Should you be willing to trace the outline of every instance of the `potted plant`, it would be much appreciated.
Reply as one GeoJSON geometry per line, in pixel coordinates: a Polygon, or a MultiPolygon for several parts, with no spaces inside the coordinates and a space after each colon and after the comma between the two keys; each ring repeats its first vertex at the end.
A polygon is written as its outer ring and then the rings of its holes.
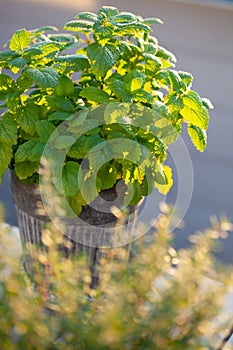
{"type": "Polygon", "coordinates": [[[0,173],[2,177],[8,167],[12,170],[12,189],[18,212],[20,229],[25,240],[35,243],[40,241],[42,222],[50,219],[35,213],[36,203],[42,198],[32,192],[39,186],[39,172],[42,155],[51,163],[52,173],[50,178],[52,185],[80,220],[89,225],[85,233],[83,225],[79,230],[77,222],[72,222],[65,234],[74,245],[74,250],[77,254],[83,246],[91,246],[92,265],[98,254],[97,244],[91,240],[100,225],[105,233],[98,231],[99,237],[107,232],[109,227],[114,227],[116,219],[109,209],[101,210],[109,200],[109,208],[114,204],[117,196],[121,197],[116,206],[131,208],[130,212],[134,215],[136,205],[156,187],[161,193],[167,193],[172,185],[172,173],[170,168],[164,164],[169,144],[175,141],[181,132],[182,125],[186,123],[188,133],[194,145],[200,152],[206,148],[206,132],[209,120],[208,109],[212,107],[210,101],[201,97],[191,89],[193,78],[191,74],[175,70],[176,58],[171,52],[159,45],[157,38],[151,35],[151,25],[162,22],[154,17],[146,19],[128,12],[120,12],[114,7],[103,6],[97,13],[83,12],[76,15],[74,19],[65,24],[62,29],[72,33],[57,32],[55,27],[44,27],[33,30],[21,29],[14,33],[8,44],[9,49],[0,52],[0,97],[2,114],[0,124],[0,173]],[[97,207],[94,205],[96,197],[100,198],[97,207]]]}

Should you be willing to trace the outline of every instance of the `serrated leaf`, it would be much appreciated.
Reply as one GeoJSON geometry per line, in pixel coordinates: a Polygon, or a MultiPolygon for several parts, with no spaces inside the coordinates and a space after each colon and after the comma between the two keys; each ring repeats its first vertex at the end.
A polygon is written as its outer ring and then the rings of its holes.
{"type": "Polygon", "coordinates": [[[8,167],[11,161],[11,159],[13,154],[12,149],[10,145],[3,142],[0,142],[0,160],[1,158],[0,165],[0,176],[4,174],[8,167]]]}
{"type": "Polygon", "coordinates": [[[48,103],[48,104],[52,109],[59,110],[59,109],[66,112],[72,112],[74,107],[74,106],[71,100],[64,98],[66,97],[58,96],[46,96],[46,100],[48,103]]]}
{"type": "Polygon", "coordinates": [[[148,33],[152,31],[152,29],[147,25],[141,22],[135,22],[137,23],[120,24],[122,25],[118,24],[118,25],[115,29],[115,30],[117,34],[122,36],[125,35],[129,35],[136,36],[136,33],[148,33]]]}
{"type": "Polygon", "coordinates": [[[93,73],[94,73],[97,79],[99,79],[105,76],[108,70],[112,68],[116,62],[119,57],[120,53],[118,47],[117,47],[112,44],[106,44],[105,46],[101,46],[101,45],[97,43],[93,43],[88,46],[87,50],[87,54],[90,60],[91,60],[93,73]]]}
{"type": "Polygon", "coordinates": [[[174,91],[179,91],[181,87],[181,83],[182,81],[178,73],[174,70],[168,70],[167,73],[168,71],[168,76],[170,83],[171,89],[174,91]]]}
{"type": "Polygon", "coordinates": [[[183,97],[183,101],[184,105],[190,108],[195,111],[200,112],[201,112],[203,107],[201,98],[200,97],[195,91],[189,90],[183,97]]]}
{"type": "Polygon", "coordinates": [[[182,80],[187,87],[191,87],[193,79],[193,78],[192,74],[191,74],[187,72],[180,71],[178,72],[182,80]]]}
{"type": "Polygon", "coordinates": [[[90,66],[89,62],[86,56],[82,55],[63,55],[65,56],[60,56],[55,59],[55,63],[58,63],[64,66],[69,71],[73,70],[74,71],[79,71],[84,70],[89,68],[90,66]]]}
{"type": "Polygon", "coordinates": [[[61,76],[58,81],[58,83],[56,87],[56,94],[60,96],[68,96],[68,97],[74,93],[74,85],[72,81],[67,77],[65,76],[61,76]]]}
{"type": "Polygon", "coordinates": [[[31,176],[38,171],[39,166],[39,162],[35,162],[25,161],[23,162],[15,163],[15,171],[18,178],[22,180],[26,179],[31,176]]]}
{"type": "Polygon", "coordinates": [[[5,51],[0,51],[0,61],[7,61],[11,59],[15,58],[19,56],[18,53],[14,52],[16,51],[8,50],[3,50],[5,51]]]}
{"type": "Polygon", "coordinates": [[[200,128],[205,130],[208,128],[208,124],[209,118],[207,110],[203,107],[201,111],[197,111],[185,106],[180,112],[180,113],[185,120],[186,121],[200,128]]]}
{"type": "Polygon", "coordinates": [[[31,159],[32,151],[35,146],[37,142],[38,141],[30,140],[20,145],[17,150],[15,154],[15,159],[16,163],[21,162],[22,162],[29,160],[30,161],[31,159]]]}
{"type": "Polygon", "coordinates": [[[160,172],[157,173],[155,180],[155,185],[159,192],[162,194],[166,195],[169,191],[173,184],[172,173],[172,172],[171,168],[167,166],[163,166],[160,172]]]}
{"type": "Polygon", "coordinates": [[[51,42],[40,43],[38,46],[38,47],[42,52],[43,56],[45,56],[45,57],[57,52],[61,49],[61,44],[59,43],[53,42],[55,41],[49,41],[51,42]]]}
{"type": "Polygon", "coordinates": [[[104,14],[106,18],[111,18],[116,15],[120,13],[119,12],[117,8],[116,7],[108,6],[102,6],[98,12],[98,15],[100,15],[104,14]]]}
{"type": "Polygon", "coordinates": [[[125,87],[125,83],[122,81],[118,79],[113,79],[109,80],[108,84],[111,89],[116,96],[118,100],[122,100],[122,102],[126,103],[130,103],[132,99],[132,96],[128,93],[126,92],[125,87]]]}
{"type": "Polygon", "coordinates": [[[36,130],[39,136],[41,141],[44,143],[46,143],[55,130],[56,128],[52,123],[46,120],[41,120],[36,123],[36,130]]]}
{"type": "Polygon", "coordinates": [[[157,18],[145,18],[144,20],[143,18],[143,23],[144,23],[150,26],[150,25],[155,24],[163,24],[163,21],[161,19],[157,18]]]}
{"type": "Polygon", "coordinates": [[[34,83],[43,88],[53,87],[57,87],[56,86],[58,82],[59,76],[58,72],[54,69],[50,67],[46,67],[40,68],[41,69],[29,67],[24,70],[25,74],[30,78],[31,78],[34,83]]]}
{"type": "Polygon", "coordinates": [[[31,156],[30,160],[33,162],[35,162],[40,161],[43,154],[45,148],[45,144],[41,142],[38,142],[36,139],[34,147],[31,152],[31,156]]]}
{"type": "Polygon", "coordinates": [[[78,19],[82,19],[94,22],[97,20],[97,15],[95,13],[87,12],[80,12],[82,13],[78,13],[77,15],[73,16],[78,19]]]}
{"type": "Polygon", "coordinates": [[[166,60],[170,60],[172,63],[176,63],[176,58],[174,54],[168,50],[163,47],[159,46],[156,52],[156,56],[160,57],[161,58],[166,60]]]}
{"type": "Polygon", "coordinates": [[[205,130],[203,130],[196,126],[191,124],[189,124],[188,127],[188,133],[192,142],[198,151],[202,152],[205,150],[207,143],[207,135],[205,130]]]}
{"type": "Polygon", "coordinates": [[[121,12],[123,13],[118,14],[111,18],[111,22],[117,24],[123,24],[134,23],[138,22],[138,18],[134,15],[131,13],[125,13],[121,12]]]}
{"type": "Polygon", "coordinates": [[[34,31],[35,34],[40,34],[46,31],[58,31],[58,28],[54,26],[44,26],[39,28],[34,31]]]}
{"type": "Polygon", "coordinates": [[[136,70],[133,70],[129,73],[128,73],[124,79],[125,85],[126,85],[126,89],[131,92],[135,92],[135,91],[140,89],[143,85],[146,79],[146,78],[145,74],[135,69],[136,70]]]}
{"type": "Polygon", "coordinates": [[[36,128],[36,124],[39,119],[39,108],[34,103],[30,103],[26,105],[24,111],[23,109],[23,114],[18,117],[18,122],[21,127],[27,134],[32,135],[34,134],[36,128]]]}
{"type": "Polygon", "coordinates": [[[36,162],[40,161],[42,155],[44,150],[45,144],[40,142],[37,140],[30,140],[26,142],[19,146],[15,154],[15,160],[16,162],[20,162],[27,161],[36,162]]]}
{"type": "Polygon", "coordinates": [[[27,47],[30,43],[30,33],[28,32],[24,29],[19,29],[21,30],[16,31],[13,35],[10,41],[10,42],[9,46],[11,50],[16,51],[22,50],[23,48],[27,47]]]}
{"type": "Polygon", "coordinates": [[[92,31],[93,27],[93,22],[88,20],[73,20],[68,22],[64,25],[63,29],[78,32],[88,32],[92,31]]]}
{"type": "Polygon", "coordinates": [[[17,125],[15,121],[14,120],[14,116],[6,115],[0,120],[0,141],[7,144],[13,145],[17,144],[17,125]]]}
{"type": "Polygon", "coordinates": [[[202,103],[204,107],[208,110],[209,109],[214,109],[214,107],[211,101],[207,98],[202,98],[202,103]]]}
{"type": "Polygon", "coordinates": [[[50,115],[48,119],[49,121],[60,120],[65,120],[72,116],[72,114],[68,112],[61,112],[57,111],[59,112],[55,112],[50,115]]]}
{"type": "Polygon", "coordinates": [[[63,189],[65,193],[66,196],[71,196],[75,195],[78,191],[79,187],[78,180],[79,165],[77,162],[69,161],[64,165],[64,166],[62,170],[62,181],[63,189]]]}
{"type": "Polygon", "coordinates": [[[12,67],[22,68],[23,67],[29,62],[28,59],[27,59],[23,57],[16,57],[9,61],[9,65],[12,67]]]}
{"type": "Polygon", "coordinates": [[[103,103],[108,101],[109,99],[109,95],[104,91],[96,87],[92,86],[85,88],[80,92],[80,96],[87,99],[89,101],[99,103],[103,103]]]}

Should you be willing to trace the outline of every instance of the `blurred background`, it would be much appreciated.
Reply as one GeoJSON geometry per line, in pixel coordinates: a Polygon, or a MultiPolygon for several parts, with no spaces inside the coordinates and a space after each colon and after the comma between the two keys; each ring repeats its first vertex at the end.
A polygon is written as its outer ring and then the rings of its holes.
{"type": "MultiPolygon", "coordinates": [[[[110,5],[118,7],[122,11],[130,11],[145,17],[158,17],[165,21],[163,25],[154,26],[154,35],[158,37],[160,44],[174,53],[177,58],[177,69],[190,72],[195,76],[193,88],[198,91],[201,96],[210,98],[216,109],[210,112],[211,118],[208,133],[208,145],[206,151],[202,154],[195,150],[190,141],[184,134],[180,140],[172,146],[169,159],[174,169],[174,186],[165,201],[174,204],[176,210],[184,220],[185,224],[182,228],[175,230],[175,238],[174,243],[176,247],[186,246],[188,242],[188,236],[195,231],[210,226],[210,215],[226,216],[233,222],[233,95],[233,1],[195,0],[178,1],[174,0],[122,0],[116,1],[76,0],[0,0],[0,48],[8,40],[13,32],[20,28],[31,29],[45,25],[54,25],[60,27],[77,13],[81,11],[95,11],[102,5],[110,5]]],[[[7,175],[0,189],[0,201],[4,202],[6,213],[6,222],[17,225],[14,208],[10,195],[7,175]]],[[[221,250],[217,255],[223,262],[233,262],[233,232],[228,239],[221,243],[221,250]]],[[[143,218],[148,224],[153,217],[158,200],[156,191],[147,203],[143,218]]]]}

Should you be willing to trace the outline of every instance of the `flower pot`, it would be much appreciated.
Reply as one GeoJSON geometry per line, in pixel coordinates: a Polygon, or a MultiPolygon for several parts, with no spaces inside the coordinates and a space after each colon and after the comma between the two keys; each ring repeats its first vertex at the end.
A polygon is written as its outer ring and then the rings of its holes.
{"type": "MultiPolygon", "coordinates": [[[[61,249],[62,253],[66,257],[73,255],[77,256],[81,253],[86,253],[88,257],[88,261],[92,279],[91,286],[95,286],[98,282],[99,276],[97,268],[100,262],[100,258],[105,250],[109,248],[113,249],[114,241],[114,236],[116,232],[117,218],[110,212],[104,212],[97,210],[90,205],[85,205],[79,217],[73,218],[63,218],[65,226],[65,232],[62,232],[64,238],[64,242],[68,242],[69,244],[64,244],[61,249]]],[[[25,251],[24,266],[27,273],[33,278],[33,274],[32,259],[27,250],[27,243],[42,247],[43,245],[41,237],[44,228],[51,220],[50,216],[38,214],[38,210],[43,204],[42,198],[38,191],[39,187],[37,184],[29,185],[20,182],[15,173],[11,172],[11,177],[10,182],[11,190],[16,209],[19,229],[22,245],[25,251]]],[[[139,205],[127,208],[129,213],[126,219],[123,227],[124,231],[124,235],[118,245],[122,245],[125,249],[130,250],[131,237],[138,211],[139,205]]],[[[112,201],[117,195],[115,187],[100,193],[104,201],[112,201]]]]}

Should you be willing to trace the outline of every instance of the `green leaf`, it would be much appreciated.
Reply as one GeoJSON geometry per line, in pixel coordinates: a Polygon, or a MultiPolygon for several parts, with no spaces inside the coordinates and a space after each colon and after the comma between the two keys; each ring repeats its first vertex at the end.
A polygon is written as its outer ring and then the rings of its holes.
{"type": "Polygon", "coordinates": [[[104,15],[105,19],[107,16],[107,18],[111,18],[116,15],[120,13],[119,12],[117,8],[116,7],[108,6],[102,6],[98,12],[98,15],[104,15]]]}
{"type": "Polygon", "coordinates": [[[205,98],[202,98],[202,103],[204,107],[208,110],[209,109],[214,109],[214,107],[212,103],[209,99],[205,98]]]}
{"type": "MultiPolygon", "coordinates": [[[[78,216],[81,214],[82,210],[82,205],[85,205],[86,203],[82,198],[82,197],[79,191],[73,196],[71,196],[67,197],[67,200],[70,206],[74,213],[78,216]],[[85,203],[82,203],[83,202],[85,203]]],[[[66,215],[68,215],[67,213],[66,215]]]]}
{"type": "Polygon", "coordinates": [[[30,160],[33,162],[35,162],[40,161],[44,151],[45,145],[44,143],[40,142],[39,143],[36,139],[34,147],[31,152],[31,156],[30,160]]]}
{"type": "Polygon", "coordinates": [[[170,85],[173,91],[179,91],[181,87],[181,83],[182,81],[178,73],[174,70],[168,70],[167,73],[168,71],[168,76],[170,83],[170,85]]]}
{"type": "Polygon", "coordinates": [[[68,131],[69,131],[73,132],[74,131],[82,125],[83,125],[87,118],[89,111],[88,109],[83,109],[83,110],[76,112],[78,113],[73,114],[71,118],[69,120],[69,126],[68,131]]]}
{"type": "Polygon", "coordinates": [[[35,30],[34,33],[36,34],[40,34],[45,32],[46,31],[58,31],[58,28],[54,26],[44,26],[42,27],[41,27],[35,30]]]}
{"type": "Polygon", "coordinates": [[[46,120],[41,120],[36,123],[36,130],[39,136],[41,141],[45,143],[46,143],[55,130],[56,128],[52,123],[46,120]]]}
{"type": "Polygon", "coordinates": [[[75,138],[72,136],[66,135],[62,135],[58,137],[57,137],[55,141],[54,147],[58,149],[65,149],[70,148],[75,141],[75,138]]]}
{"type": "Polygon", "coordinates": [[[182,80],[187,87],[191,87],[193,79],[193,78],[192,74],[186,72],[180,71],[178,72],[182,80]]]}
{"type": "Polygon", "coordinates": [[[207,143],[207,135],[205,130],[203,130],[196,126],[191,124],[189,124],[188,127],[188,133],[192,142],[198,151],[202,152],[205,150],[207,143]]]}
{"type": "Polygon", "coordinates": [[[68,112],[63,112],[63,111],[61,112],[57,111],[59,112],[55,112],[50,115],[48,119],[49,121],[60,120],[65,120],[72,116],[72,114],[68,112]]]}
{"type": "Polygon", "coordinates": [[[124,200],[125,205],[136,205],[142,198],[141,186],[140,185],[137,181],[132,182],[134,183],[129,182],[127,185],[127,190],[125,195],[124,200]]]}
{"type": "Polygon", "coordinates": [[[195,111],[200,112],[202,111],[203,106],[202,101],[199,95],[194,91],[191,90],[189,91],[183,95],[183,101],[184,105],[190,108],[195,111]]]}
{"type": "Polygon", "coordinates": [[[15,89],[16,89],[16,85],[13,79],[9,76],[5,74],[0,73],[0,92],[4,92],[6,93],[10,92],[15,89]]]}
{"type": "Polygon", "coordinates": [[[168,50],[163,47],[159,46],[156,52],[156,56],[166,60],[168,60],[175,64],[176,62],[176,58],[174,54],[168,50]]]}
{"type": "Polygon", "coordinates": [[[40,161],[42,155],[44,150],[45,144],[42,143],[37,140],[30,140],[26,142],[19,146],[15,154],[15,160],[17,163],[27,161],[36,162],[40,161]]]}
{"type": "Polygon", "coordinates": [[[22,68],[23,67],[29,62],[28,59],[27,59],[23,57],[16,57],[9,61],[9,65],[12,67],[22,68]]]}
{"type": "Polygon", "coordinates": [[[118,174],[117,170],[114,165],[112,165],[108,163],[108,164],[103,165],[98,172],[98,176],[101,181],[101,188],[102,190],[111,188],[115,185],[117,178],[118,174]]]}
{"type": "Polygon", "coordinates": [[[64,166],[62,170],[62,183],[64,191],[66,196],[71,196],[75,195],[78,191],[79,187],[78,180],[79,165],[77,162],[69,161],[64,165],[64,166]]]}
{"type": "Polygon", "coordinates": [[[24,111],[23,109],[23,114],[19,116],[17,121],[23,130],[30,135],[33,135],[35,131],[36,127],[36,124],[39,119],[39,110],[38,106],[33,103],[30,103],[26,105],[24,111]]]}
{"type": "Polygon", "coordinates": [[[38,43],[38,47],[42,52],[43,56],[45,56],[45,57],[58,52],[61,48],[62,47],[61,44],[53,41],[49,41],[47,42],[43,42],[39,44],[38,43]]]}
{"type": "Polygon", "coordinates": [[[93,73],[94,73],[97,79],[99,79],[105,76],[109,69],[111,69],[114,65],[119,57],[120,53],[118,47],[117,47],[112,44],[106,44],[105,46],[101,46],[101,45],[97,43],[93,43],[88,46],[87,50],[87,54],[89,58],[91,61],[93,73]]]}
{"type": "Polygon", "coordinates": [[[99,103],[103,103],[109,101],[109,95],[104,91],[96,87],[92,86],[85,88],[80,92],[80,96],[87,99],[89,101],[99,103]]]}
{"type": "Polygon", "coordinates": [[[147,18],[143,20],[143,24],[144,23],[150,26],[150,25],[155,24],[163,24],[163,21],[161,19],[157,18],[147,18]]]}
{"type": "Polygon", "coordinates": [[[31,176],[38,171],[40,163],[39,162],[35,162],[25,161],[23,162],[15,163],[15,171],[18,178],[22,180],[26,179],[31,176]]]}
{"type": "Polygon", "coordinates": [[[34,148],[37,143],[38,142],[34,140],[30,140],[20,145],[17,150],[15,154],[15,159],[16,163],[27,161],[31,161],[32,152],[34,148]]]}
{"type": "Polygon", "coordinates": [[[13,154],[12,149],[10,145],[0,141],[0,160],[1,158],[0,165],[0,176],[4,174],[8,167],[11,161],[12,156],[13,154]]]}
{"type": "Polygon", "coordinates": [[[46,101],[47,99],[48,104],[52,109],[59,110],[59,109],[63,111],[68,112],[68,111],[72,113],[74,106],[74,105],[71,100],[65,98],[65,97],[60,96],[56,96],[50,95],[52,96],[46,96],[46,101]]]}
{"type": "Polygon", "coordinates": [[[13,145],[17,144],[17,125],[14,119],[14,116],[9,114],[5,114],[0,122],[0,141],[7,144],[13,145]]]}
{"type": "Polygon", "coordinates": [[[95,13],[87,12],[80,12],[82,13],[78,13],[77,15],[73,16],[78,19],[81,19],[94,22],[97,21],[97,15],[95,13]]]}
{"type": "Polygon", "coordinates": [[[44,67],[39,69],[37,68],[28,67],[30,68],[26,68],[25,71],[24,71],[27,76],[32,79],[32,81],[42,88],[55,87],[56,87],[57,83],[58,83],[59,75],[56,70],[50,67],[44,67]]]}
{"type": "Polygon", "coordinates": [[[180,112],[180,113],[185,120],[186,121],[200,128],[205,130],[208,128],[208,124],[209,118],[207,110],[203,107],[201,111],[197,111],[185,106],[180,112]]]}
{"type": "Polygon", "coordinates": [[[117,122],[120,118],[125,117],[127,116],[130,110],[130,105],[127,103],[115,102],[111,102],[107,104],[107,105],[104,112],[104,119],[107,124],[112,124],[117,122]]]}
{"type": "Polygon", "coordinates": [[[88,20],[73,20],[66,23],[63,28],[64,30],[68,30],[78,32],[88,32],[92,31],[93,27],[93,22],[88,20]]]}
{"type": "Polygon", "coordinates": [[[130,13],[123,12],[119,14],[118,14],[111,18],[111,22],[117,24],[126,24],[137,23],[138,21],[138,19],[134,14],[130,13]]]}
{"type": "Polygon", "coordinates": [[[19,29],[21,30],[16,31],[13,35],[10,41],[10,42],[9,46],[11,50],[16,51],[22,50],[23,48],[27,47],[30,43],[30,33],[28,32],[24,29],[19,29]]]}
{"type": "Polygon", "coordinates": [[[68,96],[68,97],[74,93],[74,85],[72,81],[67,77],[65,76],[61,76],[58,81],[58,83],[56,87],[56,94],[60,96],[68,96]]]}
{"type": "Polygon", "coordinates": [[[160,172],[159,172],[156,173],[155,184],[156,187],[160,193],[166,195],[169,191],[173,184],[172,173],[172,172],[171,168],[167,166],[162,166],[160,172]]]}
{"type": "Polygon", "coordinates": [[[95,173],[90,173],[90,171],[84,170],[82,170],[82,175],[81,180],[79,185],[80,191],[81,194],[84,200],[88,204],[94,200],[98,194],[96,183],[97,178],[95,173]]]}
{"type": "Polygon", "coordinates": [[[143,73],[137,70],[133,70],[128,73],[124,79],[124,81],[126,85],[126,89],[131,92],[134,92],[139,90],[144,84],[146,77],[143,73]]]}
{"type": "Polygon", "coordinates": [[[114,78],[112,78],[108,80],[108,84],[114,94],[116,95],[117,99],[125,103],[130,103],[132,99],[132,96],[128,93],[127,93],[125,89],[126,87],[125,83],[122,80],[114,78]]]}
{"type": "Polygon", "coordinates": [[[55,63],[58,63],[65,67],[68,71],[72,71],[70,70],[77,71],[81,71],[89,68],[90,66],[88,59],[85,55],[80,55],[76,54],[78,55],[68,55],[60,56],[55,59],[55,63]]]}

